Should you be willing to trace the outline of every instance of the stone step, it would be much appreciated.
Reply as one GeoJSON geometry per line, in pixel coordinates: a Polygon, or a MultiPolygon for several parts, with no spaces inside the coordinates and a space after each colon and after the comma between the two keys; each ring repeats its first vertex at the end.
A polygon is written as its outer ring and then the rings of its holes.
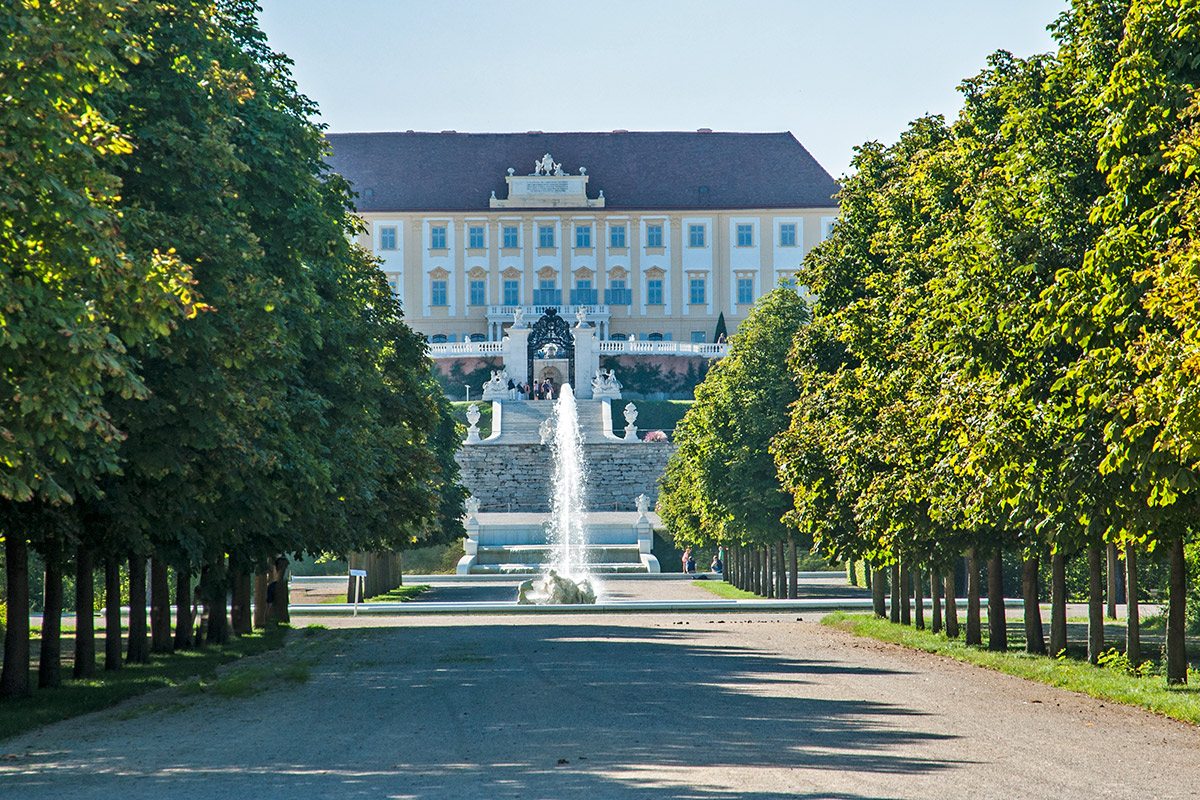
{"type": "MultiPolygon", "coordinates": [[[[476,564],[471,567],[470,574],[537,574],[542,572],[542,565],[533,563],[510,563],[506,564],[490,564],[486,565],[476,564]]],[[[640,563],[600,563],[588,565],[588,572],[599,574],[626,573],[646,573],[646,568],[640,563]]]]}

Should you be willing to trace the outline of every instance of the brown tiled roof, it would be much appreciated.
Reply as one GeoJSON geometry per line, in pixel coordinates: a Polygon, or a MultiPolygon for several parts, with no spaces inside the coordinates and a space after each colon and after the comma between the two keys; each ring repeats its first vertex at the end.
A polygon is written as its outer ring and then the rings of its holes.
{"type": "Polygon", "coordinates": [[[833,206],[838,185],[791,133],[655,132],[569,133],[467,133],[384,132],[327,134],[333,149],[329,164],[353,184],[359,211],[475,211],[488,209],[492,190],[501,200],[507,196],[505,177],[510,166],[520,175],[530,174],[534,161],[548,152],[572,175],[585,166],[589,175],[588,196],[594,198],[603,189],[608,210],[679,210],[704,209],[808,208],[833,206]]]}

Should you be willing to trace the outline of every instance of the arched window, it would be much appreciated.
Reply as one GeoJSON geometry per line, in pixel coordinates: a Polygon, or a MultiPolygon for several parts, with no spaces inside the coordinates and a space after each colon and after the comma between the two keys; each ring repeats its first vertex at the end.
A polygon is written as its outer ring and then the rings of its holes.
{"type": "Polygon", "coordinates": [[[431,337],[430,342],[437,344],[442,344],[447,343],[448,340],[446,334],[436,334],[431,337]]]}
{"type": "Polygon", "coordinates": [[[470,335],[470,342],[481,342],[486,341],[486,335],[481,333],[474,333],[470,335]]]}
{"type": "Polygon", "coordinates": [[[662,333],[656,332],[648,334],[647,339],[649,341],[663,341],[664,337],[662,333]]]}
{"type": "Polygon", "coordinates": [[[609,336],[609,340],[618,341],[626,341],[628,337],[623,333],[614,333],[609,336]]]}

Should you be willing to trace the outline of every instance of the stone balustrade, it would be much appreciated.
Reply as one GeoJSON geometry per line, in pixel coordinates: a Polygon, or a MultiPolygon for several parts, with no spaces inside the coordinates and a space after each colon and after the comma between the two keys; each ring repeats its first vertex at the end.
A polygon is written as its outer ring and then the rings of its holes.
{"type": "MultiPolygon", "coordinates": [[[[727,343],[700,343],[669,341],[604,340],[597,343],[599,354],[603,356],[638,355],[705,357],[712,359],[724,357],[728,354],[729,347],[727,343]]],[[[504,342],[485,341],[475,342],[434,343],[429,345],[430,356],[434,358],[499,357],[503,355],[504,342]]]]}

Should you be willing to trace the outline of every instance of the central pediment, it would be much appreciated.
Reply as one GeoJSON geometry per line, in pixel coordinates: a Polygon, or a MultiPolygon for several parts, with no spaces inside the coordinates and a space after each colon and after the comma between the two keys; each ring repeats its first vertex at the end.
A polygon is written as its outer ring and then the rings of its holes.
{"type": "Polygon", "coordinates": [[[534,173],[517,176],[514,169],[510,167],[506,179],[508,194],[507,198],[497,198],[494,191],[489,201],[491,208],[602,208],[606,205],[602,190],[597,198],[588,198],[587,193],[588,176],[586,168],[580,166],[578,174],[570,174],[563,171],[561,163],[555,163],[548,152],[540,159],[536,160],[534,173]]]}

